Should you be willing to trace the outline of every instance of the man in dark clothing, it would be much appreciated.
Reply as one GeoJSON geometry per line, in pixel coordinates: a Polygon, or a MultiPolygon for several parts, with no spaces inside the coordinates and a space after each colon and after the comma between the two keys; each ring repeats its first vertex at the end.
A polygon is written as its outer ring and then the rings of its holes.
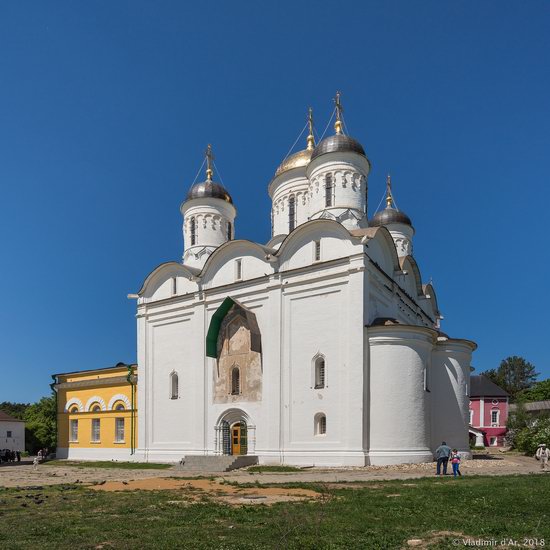
{"type": "Polygon", "coordinates": [[[451,453],[451,449],[444,440],[441,445],[436,449],[435,453],[435,457],[437,461],[437,466],[436,475],[441,475],[441,466],[443,466],[443,475],[447,475],[447,469],[448,461],[451,453]]]}

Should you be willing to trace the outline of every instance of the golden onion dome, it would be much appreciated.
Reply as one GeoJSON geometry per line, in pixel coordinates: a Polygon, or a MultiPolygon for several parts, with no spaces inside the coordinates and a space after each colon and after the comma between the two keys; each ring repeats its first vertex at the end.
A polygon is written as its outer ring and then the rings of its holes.
{"type": "Polygon", "coordinates": [[[305,149],[300,151],[289,156],[280,164],[275,173],[275,177],[289,170],[300,167],[304,167],[308,165],[310,161],[313,150],[309,149],[305,149]]]}

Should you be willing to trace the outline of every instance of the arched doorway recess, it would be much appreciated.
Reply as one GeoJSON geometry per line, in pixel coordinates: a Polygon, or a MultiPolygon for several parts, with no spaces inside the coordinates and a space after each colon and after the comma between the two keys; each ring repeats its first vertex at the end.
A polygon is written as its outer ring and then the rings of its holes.
{"type": "Polygon", "coordinates": [[[256,436],[256,428],[246,413],[240,409],[231,409],[224,412],[220,417],[215,427],[215,453],[221,455],[253,455],[255,452],[256,436]]]}

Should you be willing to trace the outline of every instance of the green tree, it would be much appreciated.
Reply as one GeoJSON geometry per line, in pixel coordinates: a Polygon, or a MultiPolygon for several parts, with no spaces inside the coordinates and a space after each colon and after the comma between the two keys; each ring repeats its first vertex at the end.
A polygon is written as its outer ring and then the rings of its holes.
{"type": "Polygon", "coordinates": [[[538,375],[534,366],[522,357],[516,356],[511,356],[501,361],[500,366],[496,369],[491,369],[481,373],[486,376],[502,388],[509,394],[512,401],[515,401],[518,394],[523,390],[530,388],[535,382],[538,375]]]}
{"type": "Polygon", "coordinates": [[[515,447],[519,450],[524,452],[532,456],[534,455],[539,444],[544,443],[548,444],[550,440],[550,417],[539,417],[534,419],[530,425],[523,429],[517,434],[515,442],[515,447]]]}
{"type": "Polygon", "coordinates": [[[528,389],[521,391],[518,395],[518,399],[526,402],[550,400],[550,378],[548,379],[536,382],[535,384],[528,389]]]}
{"type": "Polygon", "coordinates": [[[40,401],[29,406],[26,410],[24,415],[24,419],[26,423],[26,444],[27,450],[32,453],[36,452],[41,448],[47,447],[53,451],[56,446],[56,399],[54,394],[53,396],[40,398],[40,401]]]}
{"type": "Polygon", "coordinates": [[[509,413],[506,426],[507,430],[505,437],[506,445],[515,448],[517,447],[517,438],[519,434],[531,424],[533,419],[526,411],[523,403],[519,402],[515,410],[509,413]]]}

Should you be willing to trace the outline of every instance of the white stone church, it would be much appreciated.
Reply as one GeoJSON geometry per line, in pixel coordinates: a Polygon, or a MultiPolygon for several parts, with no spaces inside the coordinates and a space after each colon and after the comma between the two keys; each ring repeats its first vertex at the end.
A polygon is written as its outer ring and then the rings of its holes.
{"type": "Polygon", "coordinates": [[[307,147],[283,159],[267,189],[272,201],[272,238],[265,244],[235,238],[236,209],[228,190],[216,181],[210,146],[207,152],[206,181],[192,185],[182,206],[184,247],[183,261],[163,263],[147,277],[137,296],[139,382],[138,387],[139,419],[137,460],[176,461],[191,455],[255,455],[260,463],[335,466],[357,466],[429,461],[442,440],[468,455],[469,366],[476,343],[449,337],[439,330],[441,316],[432,284],[423,284],[413,253],[414,228],[409,217],[396,207],[388,177],[386,207],[367,220],[367,183],[371,165],[362,145],[343,131],[340,100],[336,98],[334,134],[315,144],[310,113],[307,147]]]}

